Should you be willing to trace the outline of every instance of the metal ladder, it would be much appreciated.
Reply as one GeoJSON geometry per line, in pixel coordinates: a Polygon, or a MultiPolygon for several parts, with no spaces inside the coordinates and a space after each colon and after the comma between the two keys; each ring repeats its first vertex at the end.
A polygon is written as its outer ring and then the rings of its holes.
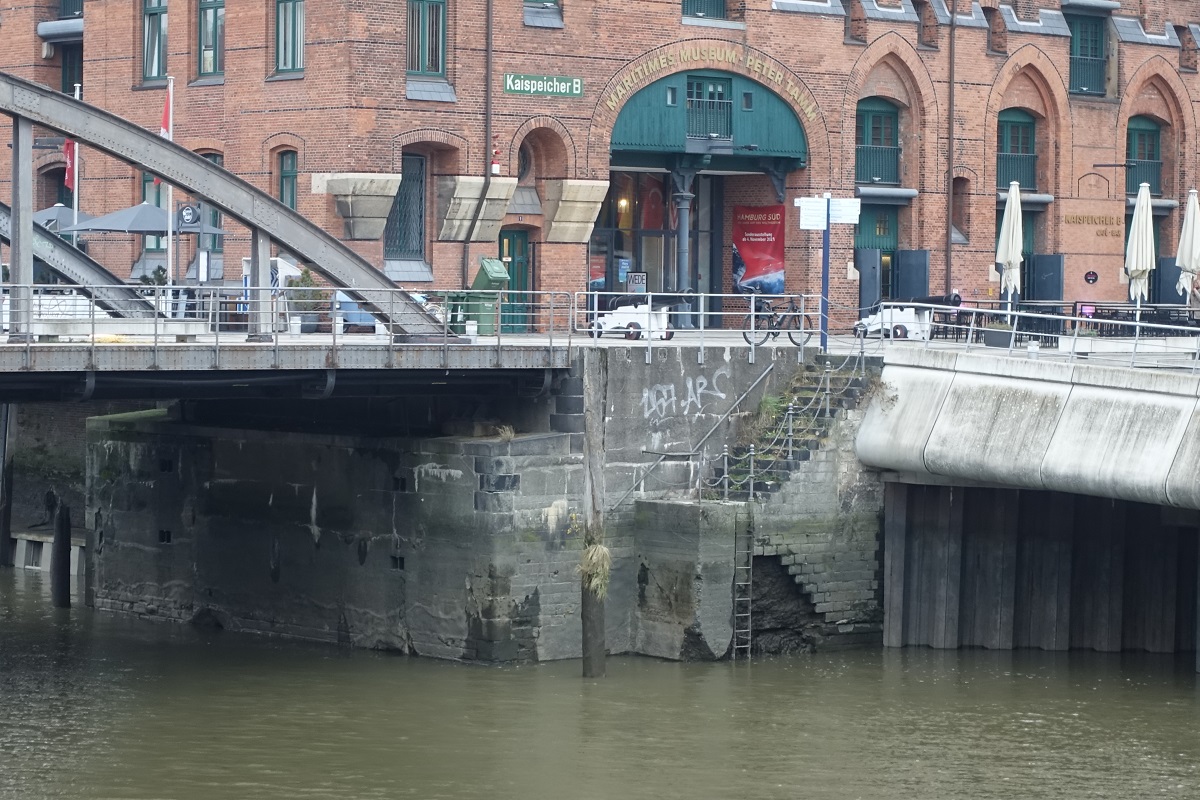
{"type": "Polygon", "coordinates": [[[749,661],[751,654],[752,619],[751,614],[753,551],[753,529],[748,524],[743,531],[735,532],[734,543],[733,627],[733,659],[743,658],[749,661]]]}

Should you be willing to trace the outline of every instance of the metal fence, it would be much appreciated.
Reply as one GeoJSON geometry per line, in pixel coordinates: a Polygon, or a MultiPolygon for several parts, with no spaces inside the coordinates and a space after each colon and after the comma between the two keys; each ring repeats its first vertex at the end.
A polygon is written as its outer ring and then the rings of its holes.
{"type": "Polygon", "coordinates": [[[883,302],[880,309],[882,323],[873,337],[890,346],[902,344],[938,348],[954,347],[966,350],[985,348],[1011,355],[1124,366],[1200,372],[1200,311],[1177,305],[1082,302],[1072,303],[1021,304],[1009,310],[1002,302],[989,307],[933,305],[883,302]]]}
{"type": "Polygon", "coordinates": [[[726,15],[726,5],[725,0],[683,0],[683,15],[720,19],[724,19],[726,15]]]}
{"type": "Polygon", "coordinates": [[[857,145],[856,150],[856,182],[866,184],[898,184],[900,180],[900,147],[857,145]]]}
{"type": "Polygon", "coordinates": [[[997,158],[997,187],[1007,189],[1012,180],[1019,183],[1022,191],[1036,191],[1036,154],[998,153],[997,158]]]}
{"type": "Polygon", "coordinates": [[[687,110],[687,138],[727,140],[732,139],[732,101],[720,100],[689,99],[687,110]]]}

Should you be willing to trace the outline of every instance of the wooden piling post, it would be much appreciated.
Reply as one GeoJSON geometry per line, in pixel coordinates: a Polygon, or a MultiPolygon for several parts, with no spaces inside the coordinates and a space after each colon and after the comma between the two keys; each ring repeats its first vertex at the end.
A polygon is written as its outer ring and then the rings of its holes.
{"type": "MultiPolygon", "coordinates": [[[[606,643],[604,593],[589,585],[587,552],[592,548],[604,548],[604,405],[596,401],[596,397],[603,397],[604,375],[593,375],[593,370],[602,370],[601,364],[595,363],[593,354],[585,351],[581,355],[583,367],[584,413],[584,541],[585,552],[581,580],[582,674],[584,678],[604,677],[606,670],[606,643]]],[[[601,586],[607,587],[607,549],[603,552],[606,573],[601,586]]]]}
{"type": "Polygon", "coordinates": [[[54,519],[54,534],[52,543],[50,576],[52,605],[57,608],[71,608],[70,596],[71,526],[69,506],[60,503],[54,519]]]}

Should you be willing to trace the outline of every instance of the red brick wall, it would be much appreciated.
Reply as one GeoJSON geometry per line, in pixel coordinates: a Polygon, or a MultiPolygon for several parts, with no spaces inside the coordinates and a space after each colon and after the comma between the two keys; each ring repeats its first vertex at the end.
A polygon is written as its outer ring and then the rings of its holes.
{"type": "MultiPolygon", "coordinates": [[[[769,68],[756,76],[790,102],[810,139],[810,166],[788,177],[788,289],[814,292],[819,284],[819,237],[796,230],[792,199],[825,191],[853,195],[854,109],[859,98],[878,94],[901,105],[905,184],[920,193],[902,217],[901,246],[932,250],[931,289],[940,290],[945,268],[946,171],[950,168],[970,186],[968,244],[955,248],[950,285],[969,298],[994,296],[999,286],[986,280],[995,247],[995,116],[1006,107],[1026,107],[1039,118],[1039,190],[1056,198],[1044,215],[1043,249],[1067,254],[1066,298],[1121,299],[1122,237],[1101,226],[1064,221],[1081,215],[1124,217],[1124,177],[1120,169],[1092,165],[1124,161],[1126,121],[1135,114],[1150,114],[1164,123],[1164,196],[1182,201],[1197,179],[1195,99],[1200,98],[1200,76],[1179,70],[1179,53],[1169,48],[1121,44],[1118,87],[1112,98],[1091,99],[1067,95],[1068,39],[1009,32],[1005,54],[987,53],[985,29],[958,27],[954,159],[946,162],[948,30],[938,30],[935,47],[917,48],[917,26],[860,19],[852,26],[863,42],[847,41],[844,18],[772,11],[767,0],[734,3],[745,30],[684,25],[677,0],[639,3],[636,16],[624,5],[565,1],[563,30],[525,28],[518,2],[495,3],[494,131],[503,175],[515,175],[518,147],[527,136],[536,139],[538,178],[607,178],[610,130],[627,96],[653,79],[682,69],[713,68],[745,73],[746,55],[769,68]],[[533,98],[499,91],[504,72],[582,76],[584,98],[533,98]],[[687,65],[659,60],[686,47],[701,56],[687,65]],[[733,50],[741,62],[732,66],[714,55],[733,50]],[[1081,280],[1088,269],[1102,276],[1092,287],[1081,280]]],[[[447,75],[459,98],[453,105],[405,99],[405,16],[398,4],[310,2],[307,10],[306,69],[302,80],[270,80],[273,57],[272,3],[228,3],[225,82],[217,86],[188,86],[195,77],[195,11],[171,16],[170,69],[177,79],[176,139],[192,149],[223,152],[226,166],[274,194],[274,154],[285,145],[300,153],[299,211],[340,236],[343,229],[330,197],[309,193],[312,172],[396,172],[404,146],[431,155],[428,208],[435,209],[436,175],[482,175],[490,159],[483,126],[485,7],[483,0],[449,0],[447,75]]],[[[125,0],[91,0],[86,4],[85,79],[87,99],[156,130],[165,92],[141,86],[139,5],[125,0]]],[[[56,16],[56,1],[6,9],[0,67],[57,87],[59,58],[45,59],[34,32],[37,21],[56,16]]],[[[85,150],[83,195],[88,212],[106,212],[141,199],[133,169],[85,150]]],[[[496,245],[438,242],[435,214],[430,213],[428,235],[437,286],[456,286],[474,273],[479,255],[494,255],[496,245]]],[[[536,287],[582,289],[586,274],[586,245],[538,245],[536,287]]],[[[1121,11],[1141,16],[1151,33],[1200,20],[1198,0],[1140,0],[1121,11]]],[[[858,286],[846,279],[845,263],[852,259],[853,230],[833,232],[833,295],[836,302],[857,303],[858,286]]],[[[765,176],[727,180],[726,203],[775,201],[765,176]]],[[[120,275],[137,256],[128,239],[110,236],[91,251],[120,275]]],[[[226,242],[226,269],[235,276],[248,249],[248,234],[235,228],[226,242]]],[[[1058,1],[1014,0],[1020,18],[1036,20],[1039,8],[1058,9],[1058,1]]],[[[382,261],[381,242],[351,242],[351,246],[375,264],[382,261]]],[[[529,228],[532,242],[541,242],[541,221],[534,217],[508,221],[529,228]]],[[[1179,211],[1164,220],[1164,243],[1174,241],[1179,211]]],[[[38,153],[39,170],[62,165],[56,154],[38,153]]],[[[0,196],[8,197],[8,183],[0,178],[0,196]]]]}

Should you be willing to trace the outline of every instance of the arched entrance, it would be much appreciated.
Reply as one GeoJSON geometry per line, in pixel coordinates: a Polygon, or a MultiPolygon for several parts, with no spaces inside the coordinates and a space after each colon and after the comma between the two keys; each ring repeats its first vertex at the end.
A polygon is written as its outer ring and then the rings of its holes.
{"type": "MultiPolygon", "coordinates": [[[[731,246],[722,237],[734,205],[781,207],[788,173],[807,165],[808,142],[800,121],[785,100],[761,84],[742,75],[706,68],[662,77],[631,96],[621,110],[612,130],[610,154],[610,187],[593,231],[589,252],[589,288],[595,291],[624,292],[639,284],[643,272],[647,291],[674,293],[723,293],[744,283],[733,279],[731,246]]],[[[778,243],[778,262],[764,267],[776,271],[782,291],[782,242],[778,243]]]]}

